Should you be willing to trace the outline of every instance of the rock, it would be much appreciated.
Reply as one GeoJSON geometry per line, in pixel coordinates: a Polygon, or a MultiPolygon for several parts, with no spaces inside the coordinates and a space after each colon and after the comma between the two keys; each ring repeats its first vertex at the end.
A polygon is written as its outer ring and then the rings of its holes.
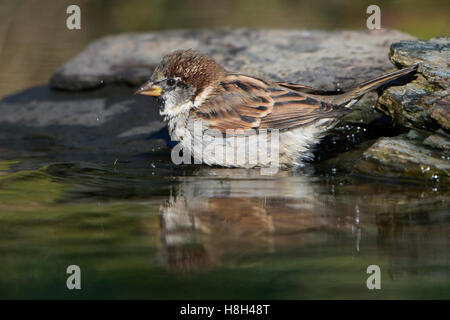
{"type": "Polygon", "coordinates": [[[355,169],[359,172],[372,175],[377,175],[393,177],[419,177],[438,180],[444,183],[448,183],[450,178],[450,162],[448,157],[444,154],[428,148],[414,140],[409,140],[403,136],[385,137],[381,138],[363,153],[363,158],[355,164],[355,169]]]}
{"type": "Polygon", "coordinates": [[[426,145],[442,151],[448,155],[450,154],[450,140],[448,136],[442,131],[441,130],[440,134],[435,134],[431,135],[425,139],[423,143],[426,145]]]}
{"type": "MultiPolygon", "coordinates": [[[[106,37],[94,42],[85,50],[61,68],[51,79],[51,88],[45,86],[34,88],[0,100],[0,146],[4,156],[14,151],[30,153],[52,153],[52,159],[72,160],[94,154],[106,161],[113,161],[119,154],[123,158],[144,153],[163,146],[169,139],[153,99],[133,95],[136,86],[147,80],[162,56],[176,49],[192,48],[211,55],[230,70],[251,74],[274,80],[285,80],[327,89],[348,88],[393,68],[388,59],[389,46],[394,41],[414,39],[408,35],[394,30],[366,31],[337,31],[333,32],[297,30],[242,30],[200,30],[170,31],[139,34],[125,34],[106,37]]],[[[384,115],[372,107],[376,100],[376,92],[367,95],[355,108],[354,112],[345,117],[325,141],[329,146],[326,153],[337,146],[347,149],[361,140],[366,133],[377,127],[384,115]]],[[[381,133],[389,131],[383,122],[381,133]]]]}
{"type": "Polygon", "coordinates": [[[346,88],[376,76],[393,68],[387,58],[390,44],[396,41],[414,39],[408,35],[394,30],[362,31],[337,31],[333,32],[298,30],[274,30],[241,29],[237,30],[218,30],[214,31],[200,30],[171,31],[140,34],[125,34],[106,37],[92,43],[89,47],[60,69],[51,79],[51,85],[56,88],[70,90],[77,90],[93,88],[112,83],[128,83],[132,85],[138,85],[149,78],[162,56],[174,50],[191,48],[212,56],[231,71],[246,73],[279,81],[283,80],[302,83],[316,87],[334,89],[340,86],[346,88]]]}
{"type": "Polygon", "coordinates": [[[393,63],[400,66],[408,66],[414,64],[419,63],[419,72],[426,78],[429,83],[437,85],[444,89],[448,88],[450,84],[450,70],[448,65],[450,58],[450,37],[439,37],[428,40],[411,40],[392,43],[390,53],[390,58],[393,63]]]}
{"type": "Polygon", "coordinates": [[[390,52],[390,58],[393,63],[399,66],[407,66],[418,63],[419,65],[417,79],[404,86],[391,87],[384,91],[377,104],[378,109],[391,116],[399,124],[409,128],[416,128],[434,131],[440,128],[450,131],[450,93],[449,89],[450,77],[450,70],[449,66],[450,56],[450,37],[442,37],[424,41],[403,41],[392,44],[390,52]]]}
{"type": "Polygon", "coordinates": [[[432,119],[433,119],[445,129],[450,131],[450,107],[449,109],[450,101],[450,96],[446,95],[448,96],[445,97],[441,100],[436,101],[436,103],[430,110],[430,114],[432,119]]]}
{"type": "Polygon", "coordinates": [[[427,131],[423,130],[419,130],[411,129],[406,135],[406,137],[410,140],[424,141],[430,134],[427,131]]]}
{"type": "Polygon", "coordinates": [[[155,134],[164,126],[158,112],[158,106],[143,97],[133,95],[133,90],[127,87],[111,86],[100,90],[88,91],[79,93],[55,91],[47,86],[41,86],[27,90],[21,93],[7,97],[0,101],[0,148],[3,157],[14,158],[15,154],[36,154],[51,155],[52,161],[83,159],[87,157],[101,159],[110,159],[122,155],[126,157],[148,152],[152,149],[166,146],[163,140],[148,139],[151,134],[155,134]]]}
{"type": "Polygon", "coordinates": [[[440,176],[440,181],[448,182],[450,159],[449,155],[450,143],[448,131],[450,127],[450,70],[449,66],[450,56],[450,38],[441,37],[425,41],[402,41],[391,45],[390,58],[393,63],[402,67],[414,64],[419,64],[418,72],[416,79],[403,86],[393,86],[384,91],[377,103],[377,108],[392,117],[397,124],[412,129],[406,139],[401,137],[381,139],[364,153],[365,159],[359,163],[357,167],[360,171],[367,172],[373,171],[385,175],[419,176],[426,177],[440,176]]]}

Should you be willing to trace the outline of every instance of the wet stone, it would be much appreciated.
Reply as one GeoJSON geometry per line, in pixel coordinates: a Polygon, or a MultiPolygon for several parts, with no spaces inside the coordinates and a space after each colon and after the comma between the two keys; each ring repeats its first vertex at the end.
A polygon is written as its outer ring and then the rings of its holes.
{"type": "Polygon", "coordinates": [[[110,86],[97,90],[80,93],[56,91],[46,86],[42,86],[26,90],[18,94],[7,97],[0,101],[0,146],[3,158],[28,157],[35,156],[48,157],[53,161],[70,161],[94,159],[101,161],[113,161],[117,158],[128,158],[147,153],[154,149],[166,148],[165,138],[159,139],[158,133],[164,126],[155,103],[140,96],[134,96],[132,88],[121,86],[110,86]]]}
{"type": "Polygon", "coordinates": [[[440,134],[435,134],[431,135],[425,139],[423,143],[428,146],[430,146],[438,150],[440,150],[444,152],[448,155],[450,154],[450,141],[449,136],[444,132],[442,131],[438,133],[440,134]]]}
{"type": "Polygon", "coordinates": [[[450,37],[440,37],[425,41],[410,40],[397,42],[391,45],[390,56],[391,61],[395,64],[403,67],[415,64],[419,64],[418,73],[415,80],[404,86],[395,86],[388,88],[378,100],[377,107],[382,111],[394,118],[397,123],[409,128],[418,128],[433,131],[440,129],[450,130],[450,68],[448,63],[450,60],[450,37]]]}
{"type": "Polygon", "coordinates": [[[450,162],[445,153],[434,150],[417,141],[410,140],[405,135],[398,137],[385,137],[381,138],[377,141],[363,153],[362,159],[355,165],[355,169],[359,172],[367,174],[394,177],[418,177],[430,179],[437,179],[444,183],[448,183],[450,178],[450,162]]]}

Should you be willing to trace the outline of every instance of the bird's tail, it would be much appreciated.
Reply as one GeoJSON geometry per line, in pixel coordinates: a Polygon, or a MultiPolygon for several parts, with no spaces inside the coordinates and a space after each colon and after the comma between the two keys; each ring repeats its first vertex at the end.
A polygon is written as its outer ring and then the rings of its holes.
{"type": "Polygon", "coordinates": [[[359,100],[360,97],[367,92],[377,88],[382,85],[406,75],[413,72],[417,70],[418,64],[389,73],[383,75],[360,84],[355,88],[347,92],[334,96],[330,100],[330,102],[337,105],[343,105],[347,107],[350,107],[359,100]]]}

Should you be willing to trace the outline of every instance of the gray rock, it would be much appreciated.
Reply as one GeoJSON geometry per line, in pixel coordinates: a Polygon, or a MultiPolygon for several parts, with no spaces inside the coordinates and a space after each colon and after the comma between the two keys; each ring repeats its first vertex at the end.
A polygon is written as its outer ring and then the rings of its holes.
{"type": "Polygon", "coordinates": [[[372,175],[377,175],[393,177],[419,177],[439,180],[444,183],[449,183],[450,175],[450,159],[444,154],[428,148],[422,144],[415,141],[409,140],[404,136],[388,138],[386,137],[381,138],[363,153],[363,158],[355,165],[355,169],[360,172],[372,175]]]}
{"type": "Polygon", "coordinates": [[[414,140],[422,142],[423,141],[430,135],[428,131],[422,130],[418,130],[412,129],[406,134],[406,138],[407,138],[410,140],[414,140]]]}
{"type": "Polygon", "coordinates": [[[390,52],[390,59],[394,64],[402,66],[408,66],[414,64],[419,63],[419,72],[426,78],[429,83],[437,85],[444,89],[448,88],[450,84],[450,71],[449,67],[450,55],[450,37],[439,37],[428,40],[403,41],[392,44],[390,52]]]}
{"type": "MultiPolygon", "coordinates": [[[[447,96],[445,96],[441,99],[435,101],[434,105],[431,107],[430,111],[430,115],[432,119],[433,119],[446,130],[450,130],[450,97],[447,93],[447,96]]],[[[448,94],[448,90],[446,90],[447,92],[448,94]]]]}
{"type": "Polygon", "coordinates": [[[359,162],[357,168],[363,172],[375,172],[383,175],[394,176],[420,176],[428,178],[438,176],[441,182],[449,183],[450,149],[450,139],[446,131],[450,130],[450,69],[449,65],[450,57],[450,38],[441,37],[425,41],[402,41],[391,46],[390,57],[393,63],[400,66],[406,66],[419,63],[417,78],[406,85],[387,88],[377,102],[377,108],[389,115],[400,125],[412,129],[407,136],[408,140],[402,137],[381,139],[364,153],[365,160],[359,162]]]}
{"type": "Polygon", "coordinates": [[[423,142],[426,145],[442,151],[448,155],[450,155],[450,140],[448,136],[442,131],[441,130],[440,134],[434,134],[427,137],[423,142]]]}
{"type": "Polygon", "coordinates": [[[238,30],[220,30],[212,31],[200,30],[159,32],[140,34],[125,34],[103,38],[94,42],[84,51],[60,69],[51,79],[51,85],[56,88],[71,90],[89,89],[111,83],[126,83],[137,85],[148,79],[154,68],[159,62],[162,56],[174,50],[192,48],[212,56],[231,71],[246,73],[279,81],[283,80],[302,83],[316,87],[334,89],[340,86],[346,88],[376,76],[392,68],[387,58],[390,44],[396,41],[414,39],[409,35],[393,30],[383,30],[374,32],[362,31],[337,31],[333,32],[298,30],[261,30],[242,29],[238,30]]]}
{"type": "Polygon", "coordinates": [[[450,69],[449,65],[450,57],[450,37],[445,37],[431,39],[427,41],[403,41],[395,43],[391,46],[390,57],[393,63],[400,66],[406,66],[418,63],[419,65],[417,79],[404,86],[391,87],[385,90],[383,94],[378,101],[377,106],[380,110],[388,114],[400,124],[406,127],[424,129],[434,131],[440,128],[450,131],[450,93],[449,89],[450,77],[450,69]]]}
{"type": "Polygon", "coordinates": [[[127,87],[112,86],[98,90],[79,93],[55,91],[46,86],[42,86],[27,90],[21,93],[7,97],[0,101],[0,148],[3,157],[12,158],[38,154],[50,157],[52,161],[94,158],[109,158],[122,156],[126,157],[144,153],[156,148],[165,147],[165,141],[161,139],[148,139],[152,134],[156,134],[164,125],[158,112],[158,108],[154,101],[133,95],[133,90],[127,87]]]}

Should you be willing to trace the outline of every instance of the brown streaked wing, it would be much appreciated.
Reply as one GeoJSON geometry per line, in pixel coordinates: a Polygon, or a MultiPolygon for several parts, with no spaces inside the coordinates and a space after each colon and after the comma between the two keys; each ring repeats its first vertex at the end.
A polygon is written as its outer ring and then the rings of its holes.
{"type": "Polygon", "coordinates": [[[304,93],[315,95],[338,95],[343,93],[343,91],[339,90],[327,90],[315,88],[308,86],[294,83],[280,82],[273,82],[276,84],[282,87],[288,88],[288,89],[304,93]]]}
{"type": "Polygon", "coordinates": [[[321,119],[332,118],[336,118],[350,111],[343,107],[333,105],[316,99],[310,96],[304,96],[298,92],[290,91],[286,93],[274,96],[274,104],[272,113],[263,118],[260,124],[260,129],[273,129],[286,130],[304,126],[321,119]]]}
{"type": "Polygon", "coordinates": [[[237,130],[262,129],[278,129],[282,130],[302,126],[322,118],[337,117],[345,112],[338,107],[326,104],[311,97],[267,81],[249,76],[234,74],[228,74],[209,97],[197,108],[191,112],[192,116],[202,120],[204,125],[211,129],[216,129],[224,133],[229,129],[237,130]]]}

